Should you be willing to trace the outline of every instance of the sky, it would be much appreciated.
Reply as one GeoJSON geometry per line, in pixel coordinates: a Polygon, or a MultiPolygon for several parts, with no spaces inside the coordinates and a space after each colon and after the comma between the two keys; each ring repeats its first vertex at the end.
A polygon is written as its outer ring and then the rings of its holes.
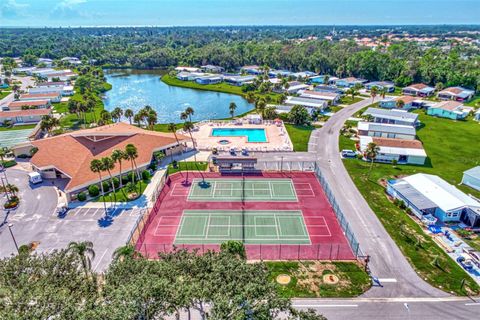
{"type": "Polygon", "coordinates": [[[0,0],[0,26],[56,27],[95,26],[178,26],[237,25],[381,25],[424,24],[480,24],[480,0],[0,0]]]}

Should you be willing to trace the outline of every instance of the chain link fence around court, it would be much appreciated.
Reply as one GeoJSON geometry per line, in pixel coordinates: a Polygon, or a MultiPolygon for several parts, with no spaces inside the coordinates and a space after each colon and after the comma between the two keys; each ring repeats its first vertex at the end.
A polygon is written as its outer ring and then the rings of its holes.
{"type": "MultiPolygon", "coordinates": [[[[352,250],[348,244],[326,244],[304,245],[276,244],[263,244],[249,245],[245,245],[248,260],[336,260],[349,261],[356,260],[356,256],[352,255],[352,250]]],[[[159,253],[170,253],[176,250],[187,250],[192,251],[196,250],[200,253],[204,253],[208,251],[218,251],[221,245],[209,244],[198,245],[188,244],[167,244],[145,243],[140,243],[136,245],[136,250],[146,257],[152,259],[157,258],[159,253]]]]}
{"type": "MultiPolygon", "coordinates": [[[[297,245],[246,245],[248,252],[248,258],[255,260],[306,260],[310,259],[317,260],[351,260],[351,255],[352,251],[356,259],[363,259],[364,255],[356,238],[346,218],[338,204],[332,191],[329,185],[316,162],[310,161],[261,161],[259,169],[264,171],[303,172],[314,172],[324,191],[334,211],[338,221],[344,233],[349,245],[337,244],[297,245]]],[[[155,258],[159,252],[171,252],[176,248],[195,249],[202,253],[208,250],[218,250],[219,245],[181,245],[145,243],[145,233],[148,227],[157,214],[160,207],[161,202],[166,195],[164,185],[170,183],[170,179],[166,173],[161,180],[152,196],[152,201],[155,201],[155,205],[138,219],[127,243],[134,245],[141,252],[151,258],[155,258]]]]}

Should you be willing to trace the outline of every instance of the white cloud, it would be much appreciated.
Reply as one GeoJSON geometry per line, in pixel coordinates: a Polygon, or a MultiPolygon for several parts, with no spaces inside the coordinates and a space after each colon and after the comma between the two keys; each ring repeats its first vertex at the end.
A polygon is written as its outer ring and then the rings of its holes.
{"type": "Polygon", "coordinates": [[[7,19],[21,17],[25,16],[27,8],[30,6],[27,4],[18,3],[16,0],[7,0],[2,4],[0,4],[0,17],[6,18],[7,19]]]}
{"type": "Polygon", "coordinates": [[[56,5],[53,9],[50,15],[52,18],[59,17],[64,18],[89,17],[90,15],[85,11],[81,10],[81,5],[87,2],[87,0],[63,0],[56,5]]]}

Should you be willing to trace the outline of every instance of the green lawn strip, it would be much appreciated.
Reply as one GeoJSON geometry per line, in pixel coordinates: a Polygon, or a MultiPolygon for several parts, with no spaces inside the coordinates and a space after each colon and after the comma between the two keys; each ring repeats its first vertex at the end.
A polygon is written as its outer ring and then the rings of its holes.
{"type": "Polygon", "coordinates": [[[199,84],[193,81],[183,81],[171,76],[167,74],[162,76],[161,80],[168,85],[194,89],[220,92],[234,94],[243,96],[244,94],[240,86],[233,86],[226,83],[212,84],[205,85],[199,84]]]}
{"type": "Polygon", "coordinates": [[[7,96],[13,92],[11,91],[6,91],[0,90],[1,91],[0,94],[0,99],[2,99],[6,97],[7,96]]]}
{"type": "Polygon", "coordinates": [[[353,100],[351,96],[345,95],[347,96],[342,97],[339,102],[340,104],[349,105],[356,103],[365,99],[358,97],[355,97],[353,100]]]}
{"type": "Polygon", "coordinates": [[[354,297],[360,295],[371,287],[371,281],[367,273],[355,262],[322,262],[304,261],[300,262],[296,261],[272,261],[266,263],[269,270],[271,280],[274,281],[278,275],[289,275],[292,281],[286,285],[282,285],[278,284],[278,291],[281,296],[287,298],[305,298],[328,297],[354,297]],[[338,284],[325,284],[322,276],[327,274],[333,274],[339,278],[338,284]]]}
{"type": "Polygon", "coordinates": [[[35,128],[36,124],[30,124],[28,125],[21,125],[9,127],[6,127],[0,126],[0,131],[9,131],[22,130],[31,129],[35,128]]]}
{"type": "MultiPolygon", "coordinates": [[[[127,198],[127,196],[126,185],[122,188],[116,189],[116,201],[119,202],[125,202],[132,201],[127,198]]],[[[110,192],[104,196],[101,196],[91,201],[96,202],[104,202],[103,198],[105,197],[105,201],[108,202],[113,202],[115,199],[113,192],[110,192]]],[[[140,187],[141,192],[139,193],[143,193],[150,181],[146,181],[142,180],[143,181],[137,181],[135,184],[136,189],[137,191],[140,187]]],[[[105,181],[109,182],[111,181],[107,180],[105,181]]]]}
{"type": "Polygon", "coordinates": [[[480,107],[480,94],[475,95],[469,102],[464,103],[464,105],[469,106],[476,107],[480,107]]]}
{"type": "Polygon", "coordinates": [[[179,161],[178,163],[177,161],[177,168],[174,168],[172,164],[169,164],[168,169],[168,174],[172,174],[181,171],[206,171],[207,167],[207,162],[202,162],[186,161],[188,162],[183,161],[179,161]]]}
{"type": "MultiPolygon", "coordinates": [[[[433,285],[462,296],[466,293],[460,289],[462,279],[466,279],[466,285],[471,291],[480,292],[479,286],[428,236],[416,222],[409,217],[405,211],[400,209],[387,199],[384,187],[379,184],[380,179],[392,179],[396,176],[410,175],[417,173],[425,173],[437,175],[466,192],[479,197],[480,192],[463,185],[458,185],[462,178],[463,171],[478,165],[478,157],[477,138],[480,134],[480,126],[473,121],[456,121],[428,116],[419,110],[422,126],[417,132],[418,138],[423,142],[428,158],[425,166],[399,165],[394,168],[391,164],[383,164],[375,163],[369,178],[367,176],[370,164],[356,159],[345,159],[344,164],[357,187],[409,261],[419,274],[423,278],[433,285]],[[437,266],[433,263],[438,260],[437,266]]],[[[353,149],[355,143],[342,135],[339,142],[342,149],[353,149]]]]}
{"type": "Polygon", "coordinates": [[[317,128],[313,126],[299,126],[291,124],[285,124],[286,129],[289,135],[292,142],[294,151],[299,152],[304,151],[308,151],[308,144],[312,131],[317,128]]]}

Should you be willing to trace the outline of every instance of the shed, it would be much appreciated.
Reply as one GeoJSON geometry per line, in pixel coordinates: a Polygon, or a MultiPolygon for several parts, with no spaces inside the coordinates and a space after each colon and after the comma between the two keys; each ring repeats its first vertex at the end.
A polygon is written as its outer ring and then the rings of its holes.
{"type": "Polygon", "coordinates": [[[480,191],[480,166],[476,166],[476,167],[470,169],[464,172],[463,173],[462,184],[464,184],[471,187],[472,188],[477,190],[480,191]]]}

